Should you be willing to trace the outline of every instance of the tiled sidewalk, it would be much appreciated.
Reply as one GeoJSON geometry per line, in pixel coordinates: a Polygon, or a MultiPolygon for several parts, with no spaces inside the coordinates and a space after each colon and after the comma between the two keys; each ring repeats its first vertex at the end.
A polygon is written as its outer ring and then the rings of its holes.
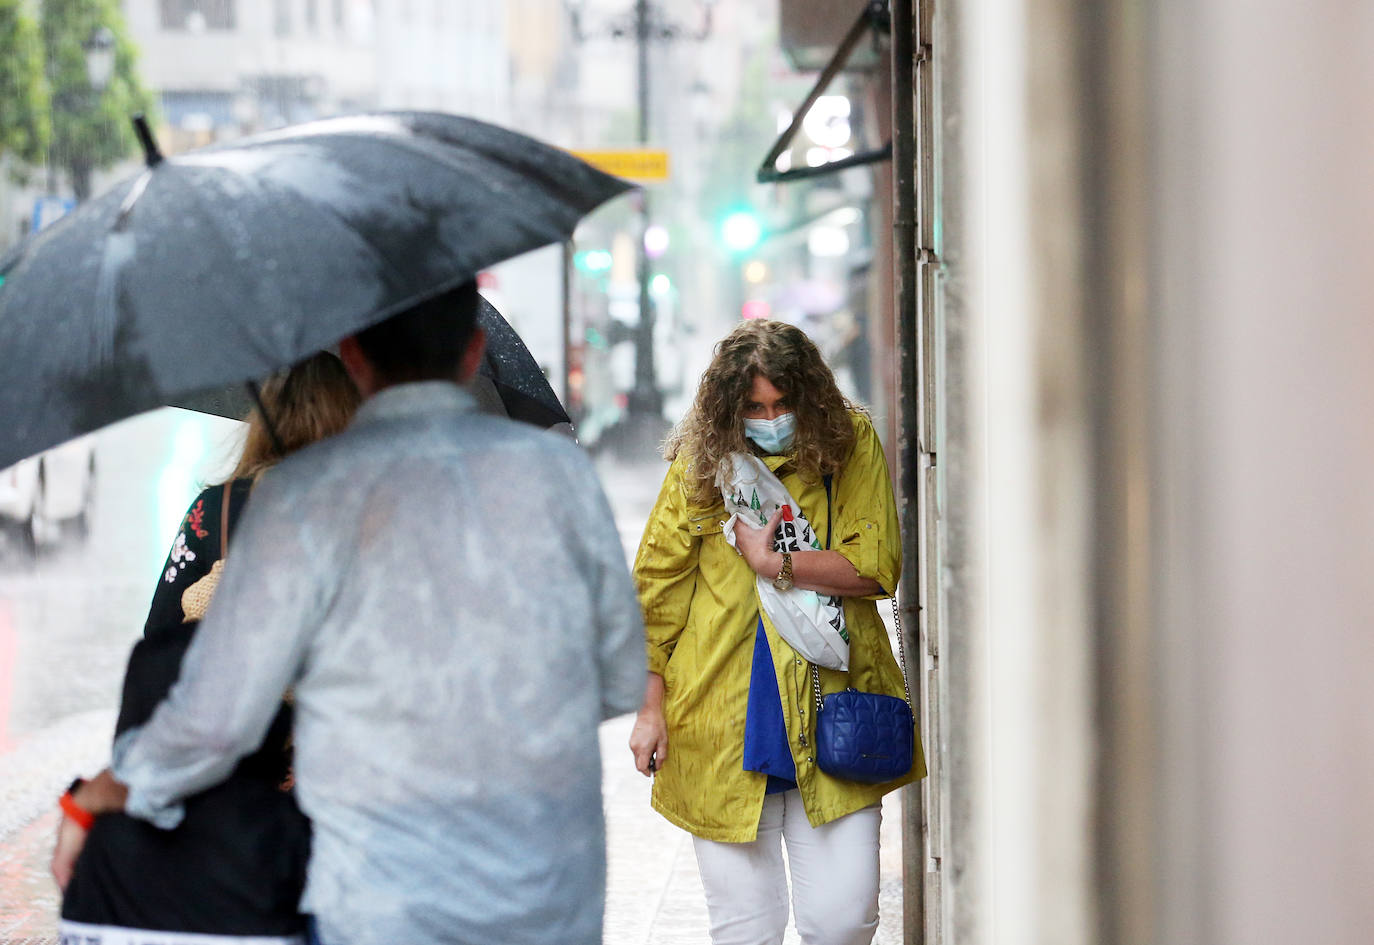
{"type": "Polygon", "coordinates": [[[114,724],[114,711],[100,711],[77,714],[0,754],[0,943],[11,945],[49,945],[56,942],[55,918],[60,899],[48,869],[58,818],[55,800],[75,771],[93,771],[108,755],[109,734],[114,724]]]}
{"type": "MultiPolygon", "coordinates": [[[[651,810],[648,802],[650,782],[633,769],[626,746],[632,718],[624,717],[605,722],[601,730],[603,780],[608,832],[608,889],[604,941],[609,945],[706,945],[708,939],[706,909],[690,837],[651,810]]],[[[0,943],[7,945],[56,945],[55,920],[59,897],[46,869],[58,818],[54,806],[9,835],[0,846],[0,943]]],[[[875,945],[898,945],[901,941],[902,908],[899,805],[895,793],[884,803],[880,925],[875,945]]],[[[796,945],[800,941],[790,927],[785,943],[796,945]]]]}

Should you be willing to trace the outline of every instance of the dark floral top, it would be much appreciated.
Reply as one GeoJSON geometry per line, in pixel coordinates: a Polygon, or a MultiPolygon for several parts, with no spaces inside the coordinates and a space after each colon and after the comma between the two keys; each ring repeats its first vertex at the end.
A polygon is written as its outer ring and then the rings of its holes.
{"type": "MultiPolygon", "coordinates": [[[[310,828],[289,787],[292,708],[282,704],[257,750],[241,758],[226,781],[184,798],[184,817],[175,830],[165,830],[123,813],[101,815],[92,828],[63,898],[62,915],[67,920],[97,925],[203,933],[214,936],[303,936],[304,920],[298,910],[310,848],[310,828]]],[[[182,592],[206,574],[220,557],[224,486],[205,489],[189,507],[159,578],[142,639],[135,644],[126,669],[115,736],[146,724],[179,676],[182,660],[198,629],[198,621],[187,622],[181,604],[182,592]]],[[[230,483],[229,533],[248,502],[251,478],[230,483]]]]}
{"type": "MultiPolygon", "coordinates": [[[[202,933],[215,938],[244,935],[304,940],[305,921],[298,908],[311,846],[311,828],[289,787],[291,707],[282,704],[257,750],[242,757],[224,782],[184,798],[184,816],[176,830],[165,830],[121,812],[96,818],[62,901],[62,919],[106,926],[202,933]]],[[[125,675],[115,736],[146,724],[179,676],[182,660],[200,624],[185,621],[180,594],[208,573],[219,557],[225,486],[211,486],[192,500],[161,573],[141,639],[134,646],[125,675]]],[[[229,534],[248,500],[252,479],[237,479],[229,485],[229,534]]]]}
{"type": "MultiPolygon", "coordinates": [[[[182,605],[182,595],[185,590],[209,572],[221,553],[222,505],[225,486],[215,485],[203,490],[191,504],[176,535],[154,594],[144,629],[145,638],[162,629],[180,626],[186,620],[182,605]]],[[[244,477],[231,482],[229,531],[231,536],[250,495],[253,481],[251,477],[244,477]]]]}

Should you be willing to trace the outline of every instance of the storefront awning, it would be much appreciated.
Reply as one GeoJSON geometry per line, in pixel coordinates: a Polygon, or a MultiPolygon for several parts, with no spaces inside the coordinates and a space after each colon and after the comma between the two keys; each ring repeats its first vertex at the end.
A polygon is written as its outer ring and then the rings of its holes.
{"type": "Polygon", "coordinates": [[[890,30],[890,13],[887,0],[869,0],[822,71],[788,127],[776,141],[757,170],[756,177],[760,183],[781,182],[820,177],[847,168],[875,163],[890,159],[892,151],[890,142],[879,148],[854,154],[816,166],[778,170],[777,160],[791,144],[813,106],[843,69],[863,37],[871,32],[875,43],[890,30]]]}

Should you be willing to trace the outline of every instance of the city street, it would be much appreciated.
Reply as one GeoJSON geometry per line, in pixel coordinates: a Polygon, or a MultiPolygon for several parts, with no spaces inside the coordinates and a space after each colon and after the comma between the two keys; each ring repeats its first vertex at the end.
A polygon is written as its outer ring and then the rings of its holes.
{"type": "MultiPolygon", "coordinates": [[[[0,0],[0,945],[56,945],[61,897],[49,872],[62,789],[108,762],[126,665],[155,591],[198,574],[227,519],[206,506],[162,570],[190,500],[231,473],[244,425],[154,403],[248,402],[233,389],[354,336],[362,380],[409,377],[415,340],[449,373],[441,339],[417,326],[477,290],[507,325],[485,313],[484,393],[541,426],[571,424],[595,464],[628,559],[635,552],[667,468],[652,450],[679,422],[688,525],[646,545],[645,604],[678,620],[681,589],[693,594],[665,683],[675,743],[660,789],[686,774],[683,821],[746,835],[750,768],[792,761],[822,759],[816,721],[838,719],[854,756],[892,774],[904,714],[820,715],[775,647],[781,723],[762,653],[741,645],[771,580],[810,612],[799,629],[850,631],[804,593],[849,595],[859,651],[848,681],[860,694],[906,695],[924,764],[882,801],[879,945],[1174,945],[1346,945],[1370,940],[1374,921],[1374,711],[1374,475],[1374,271],[1361,257],[1374,235],[1374,136],[1359,118],[1374,100],[1374,4],[1217,0],[1119,5],[1035,0],[0,0]],[[763,513],[772,483],[724,457],[749,450],[825,504],[829,547],[783,555],[743,542],[760,595],[704,504],[750,496],[763,513]],[[902,640],[902,690],[882,655],[880,625],[852,599],[877,590],[890,644],[902,640]],[[684,583],[665,568],[686,547],[697,565],[684,583]]],[[[421,501],[409,468],[385,467],[395,512],[349,524],[347,495],[372,495],[354,468],[308,480],[302,555],[283,527],[280,566],[245,567],[261,614],[219,599],[270,639],[260,649],[245,631],[204,665],[269,664],[289,610],[318,605],[301,578],[350,568],[298,688],[298,731],[326,765],[299,764],[321,826],[330,803],[347,812],[349,845],[317,858],[312,907],[367,945],[458,939],[586,940],[549,891],[549,860],[596,871],[595,818],[524,819],[533,771],[585,769],[541,785],[556,792],[601,776],[608,850],[605,944],[706,945],[711,933],[692,837],[650,809],[653,782],[632,768],[630,714],[600,724],[598,747],[556,731],[586,674],[538,655],[589,597],[544,551],[587,561],[567,481],[551,515],[510,475],[467,471],[450,490],[494,483],[489,502],[421,501]],[[531,706],[519,740],[473,721],[531,706]],[[452,680],[446,650],[463,651],[485,692],[452,680]],[[405,608],[409,588],[444,605],[405,608]],[[449,618],[482,610],[474,633],[449,618]]],[[[235,878],[281,890],[263,864],[293,852],[252,800],[240,827],[213,809],[204,820],[253,856],[235,878]]],[[[190,727],[218,744],[289,684],[254,669],[262,699],[214,697],[190,727]]],[[[236,904],[183,896],[228,923],[243,904],[272,911],[237,928],[293,927],[296,904],[235,890],[236,904]]],[[[92,897],[115,897],[124,878],[158,883],[171,858],[120,851],[92,897]]],[[[852,929],[854,895],[802,881],[804,901],[852,929]]],[[[721,927],[751,922],[751,863],[715,915],[721,927]]],[[[328,411],[291,388],[282,417],[319,436],[328,411]]],[[[808,790],[811,811],[853,807],[854,789],[825,779],[808,790]]],[[[234,855],[199,844],[191,881],[234,855]]],[[[841,854],[825,860],[826,880],[856,876],[841,854]]]]}
{"type": "MultiPolygon", "coordinates": [[[[180,517],[199,485],[224,473],[233,451],[237,424],[183,411],[165,410],[126,422],[96,435],[98,500],[87,540],[49,535],[37,562],[30,560],[13,542],[0,547],[0,944],[55,943],[56,889],[46,870],[57,819],[55,798],[76,773],[93,773],[107,758],[125,657],[139,634],[156,577],[180,517]]],[[[627,716],[604,723],[601,734],[609,855],[606,943],[616,945],[703,943],[707,937],[705,908],[689,836],[666,822],[648,807],[649,782],[631,767],[626,744],[632,719],[627,716]]],[[[603,460],[599,467],[629,557],[632,553],[664,472],[660,463],[619,466],[603,460]]],[[[888,945],[901,941],[900,806],[892,794],[884,808],[882,922],[876,942],[888,945]]]]}

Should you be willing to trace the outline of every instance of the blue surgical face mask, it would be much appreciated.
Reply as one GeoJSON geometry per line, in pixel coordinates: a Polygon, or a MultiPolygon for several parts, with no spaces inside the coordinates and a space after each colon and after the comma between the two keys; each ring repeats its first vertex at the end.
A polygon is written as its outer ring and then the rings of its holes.
{"type": "Polygon", "coordinates": [[[787,452],[791,447],[795,436],[796,424],[795,413],[789,412],[780,415],[773,420],[745,419],[744,424],[746,437],[751,440],[766,453],[776,455],[787,452]]]}

